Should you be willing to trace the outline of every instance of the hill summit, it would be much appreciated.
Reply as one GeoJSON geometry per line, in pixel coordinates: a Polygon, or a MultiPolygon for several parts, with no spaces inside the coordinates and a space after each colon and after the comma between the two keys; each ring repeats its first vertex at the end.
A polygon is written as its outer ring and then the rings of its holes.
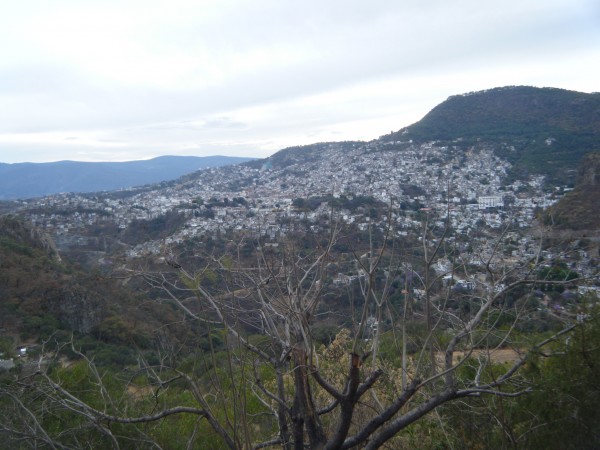
{"type": "Polygon", "coordinates": [[[498,156],[505,158],[514,165],[514,170],[521,174],[532,172],[547,175],[551,180],[562,181],[574,179],[578,163],[586,152],[600,151],[600,93],[584,93],[554,88],[539,88],[524,86],[510,86],[452,96],[434,108],[420,121],[381,138],[387,141],[412,141],[420,143],[430,141],[445,141],[470,145],[480,142],[500,144],[495,151],[498,156]]]}

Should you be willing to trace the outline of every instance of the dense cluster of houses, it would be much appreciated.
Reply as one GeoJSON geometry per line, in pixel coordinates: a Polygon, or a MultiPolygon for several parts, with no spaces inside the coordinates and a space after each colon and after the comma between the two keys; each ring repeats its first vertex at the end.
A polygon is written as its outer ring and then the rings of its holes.
{"type": "MultiPolygon", "coordinates": [[[[384,227],[391,221],[398,236],[421,231],[424,214],[433,226],[442,227],[449,219],[454,231],[468,237],[479,252],[472,259],[481,258],[489,244],[484,237],[479,239],[477,232],[483,228],[502,229],[507,226],[511,228],[510,245],[503,251],[507,258],[523,258],[531,256],[535,243],[528,230],[533,222],[536,209],[547,207],[557,200],[556,190],[544,188],[543,176],[532,176],[528,179],[505,182],[511,165],[494,154],[493,149],[483,147],[466,151],[430,143],[421,145],[401,142],[383,142],[378,140],[367,143],[337,143],[317,144],[302,153],[304,157],[296,157],[281,164],[276,155],[259,164],[244,164],[203,170],[193,176],[165,186],[160,184],[154,189],[133,189],[121,196],[97,194],[91,195],[64,194],[25,202],[22,207],[32,221],[58,236],[85,239],[86,228],[102,222],[113,222],[124,230],[133,220],[148,220],[176,210],[185,216],[185,225],[167,239],[166,243],[181,241],[196,235],[226,230],[234,230],[263,235],[267,239],[275,240],[302,223],[316,231],[331,213],[329,202],[324,201],[315,209],[298,208],[293,199],[315,197],[352,199],[359,196],[370,198],[390,206],[383,214],[374,219],[367,208],[339,209],[334,211],[335,220],[355,225],[360,231],[372,226],[384,227]]],[[[128,256],[133,258],[151,253],[159,253],[166,242],[162,240],[145,242],[129,249],[128,256]]],[[[581,259],[577,263],[583,266],[585,261],[581,259]]]]}

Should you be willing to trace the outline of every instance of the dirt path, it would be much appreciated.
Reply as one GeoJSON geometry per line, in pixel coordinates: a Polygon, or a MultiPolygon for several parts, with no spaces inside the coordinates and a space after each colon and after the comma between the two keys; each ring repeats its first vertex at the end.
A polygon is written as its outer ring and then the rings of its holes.
{"type": "MultiPolygon", "coordinates": [[[[517,361],[520,357],[519,353],[513,349],[502,348],[500,349],[494,349],[490,350],[486,349],[476,349],[471,352],[470,356],[474,358],[483,357],[488,357],[495,363],[501,364],[510,363],[517,361]]],[[[454,363],[456,363],[464,358],[469,352],[456,351],[458,352],[454,352],[454,363]]]]}

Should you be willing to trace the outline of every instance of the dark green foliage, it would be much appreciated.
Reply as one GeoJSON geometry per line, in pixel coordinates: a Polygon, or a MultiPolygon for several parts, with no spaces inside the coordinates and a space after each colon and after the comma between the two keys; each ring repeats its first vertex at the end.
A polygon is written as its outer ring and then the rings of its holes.
{"type": "Polygon", "coordinates": [[[0,359],[5,359],[12,358],[15,354],[15,339],[9,336],[0,336],[0,359]]]}
{"type": "Polygon", "coordinates": [[[598,407],[600,400],[600,322],[596,317],[579,328],[553,352],[559,356],[544,358],[531,367],[531,373],[536,383],[536,388],[531,395],[518,400],[517,407],[526,411],[535,411],[535,423],[543,424],[538,432],[532,433],[528,440],[530,448],[594,449],[600,447],[600,411],[598,407]]]}
{"type": "MultiPolygon", "coordinates": [[[[563,282],[573,280],[579,278],[579,274],[576,272],[568,268],[565,263],[555,262],[551,266],[543,268],[539,271],[538,278],[541,280],[563,282]]],[[[542,290],[549,291],[563,292],[565,288],[560,284],[555,284],[547,283],[542,286],[542,290]]]]}
{"type": "MultiPolygon", "coordinates": [[[[443,409],[443,415],[451,433],[456,448],[578,449],[595,449],[600,447],[600,411],[598,407],[600,400],[600,323],[598,317],[590,316],[589,320],[571,334],[564,337],[551,348],[546,349],[530,359],[523,372],[521,383],[512,389],[519,389],[529,385],[532,391],[515,399],[499,397],[485,397],[466,400],[460,403],[447,405],[443,409]]],[[[462,376],[466,376],[477,367],[476,363],[464,365],[462,376]]]]}
{"type": "Polygon", "coordinates": [[[112,366],[117,367],[123,367],[137,363],[137,355],[135,350],[130,347],[126,346],[103,345],[98,348],[96,352],[92,353],[95,363],[100,367],[108,367],[112,366]]]}
{"type": "Polygon", "coordinates": [[[173,234],[185,223],[185,216],[176,211],[172,210],[155,218],[147,220],[136,220],[132,221],[122,235],[121,240],[129,244],[134,245],[151,240],[155,240],[164,238],[173,234]]]}
{"type": "Polygon", "coordinates": [[[334,340],[336,335],[340,332],[340,326],[323,324],[314,327],[313,333],[313,337],[315,340],[317,342],[324,345],[329,345],[334,340]]]}
{"type": "Polygon", "coordinates": [[[35,337],[43,340],[47,339],[57,330],[63,328],[58,320],[53,315],[28,315],[24,317],[21,333],[23,337],[28,338],[35,337]]]}
{"type": "Polygon", "coordinates": [[[33,256],[33,249],[26,245],[21,244],[8,237],[4,236],[0,236],[0,247],[6,250],[19,254],[27,256],[33,256]]]}
{"type": "Polygon", "coordinates": [[[121,317],[115,316],[110,316],[105,319],[95,328],[94,333],[98,338],[106,342],[116,344],[134,344],[134,331],[131,325],[126,323],[121,317]]]}

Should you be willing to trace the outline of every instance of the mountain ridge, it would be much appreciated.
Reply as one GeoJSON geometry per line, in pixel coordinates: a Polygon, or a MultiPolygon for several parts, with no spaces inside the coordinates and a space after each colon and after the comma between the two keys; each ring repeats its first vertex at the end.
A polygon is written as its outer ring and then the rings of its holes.
{"type": "Polygon", "coordinates": [[[193,156],[161,156],[153,159],[121,162],[86,162],[66,160],[48,163],[0,163],[0,200],[11,200],[21,198],[31,198],[65,192],[77,193],[116,190],[171,180],[200,169],[240,163],[253,160],[253,158],[218,156],[199,157],[193,156]]]}

